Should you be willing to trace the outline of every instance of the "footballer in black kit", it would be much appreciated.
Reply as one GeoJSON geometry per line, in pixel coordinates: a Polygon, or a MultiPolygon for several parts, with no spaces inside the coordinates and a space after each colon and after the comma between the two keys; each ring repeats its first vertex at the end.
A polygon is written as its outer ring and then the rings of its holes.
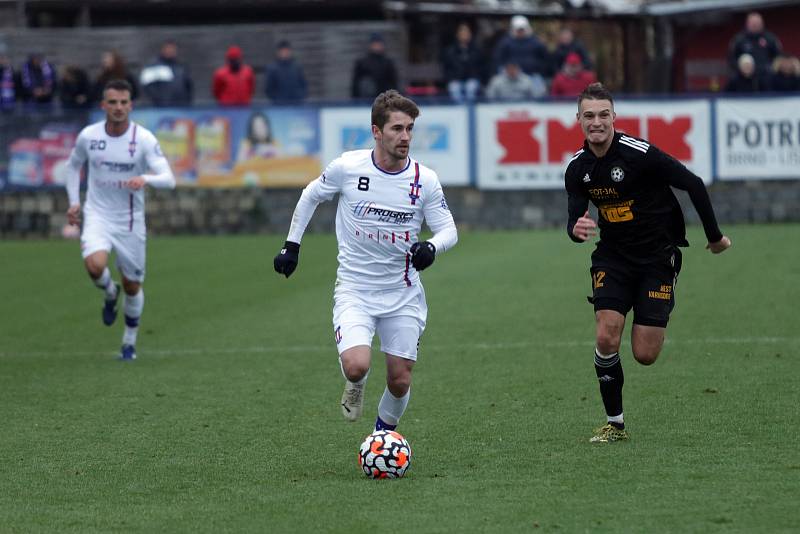
{"type": "Polygon", "coordinates": [[[634,323],[665,328],[674,302],[672,287],[680,269],[681,255],[678,247],[687,246],[684,221],[681,208],[670,186],[687,191],[699,213],[709,242],[716,242],[722,238],[709,198],[702,180],[673,158],[647,142],[616,132],[605,156],[597,158],[587,146],[579,152],[567,167],[565,181],[569,197],[568,210],[569,214],[568,233],[575,242],[583,242],[571,232],[576,222],[585,212],[590,201],[598,208],[601,238],[592,256],[593,301],[598,309],[613,309],[624,315],[633,307],[634,323]]]}
{"type": "Polygon", "coordinates": [[[646,366],[654,363],[663,345],[665,330],[675,301],[674,290],[681,263],[680,247],[688,246],[682,210],[670,187],[686,190],[701,219],[710,250],[716,254],[730,247],[730,241],[719,229],[707,191],[701,179],[672,157],[644,140],[614,131],[614,115],[612,95],[600,83],[591,85],[580,95],[578,118],[586,139],[583,147],[570,161],[565,174],[565,185],[568,195],[568,234],[574,242],[583,242],[594,236],[597,226],[600,231],[600,239],[592,255],[591,282],[597,329],[595,366],[608,421],[607,425],[597,428],[591,442],[606,442],[627,439],[622,410],[623,373],[618,351],[627,313],[633,309],[631,340],[635,359],[646,366]],[[597,207],[599,224],[589,216],[589,201],[597,207]]]}

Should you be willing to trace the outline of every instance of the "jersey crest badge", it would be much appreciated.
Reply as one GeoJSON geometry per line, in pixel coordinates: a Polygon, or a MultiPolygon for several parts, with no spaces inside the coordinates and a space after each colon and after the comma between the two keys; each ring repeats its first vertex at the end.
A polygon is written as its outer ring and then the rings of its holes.
{"type": "Polygon", "coordinates": [[[625,174],[622,168],[614,166],[611,170],[611,179],[615,182],[621,182],[624,178],[624,174],[625,174]]]}

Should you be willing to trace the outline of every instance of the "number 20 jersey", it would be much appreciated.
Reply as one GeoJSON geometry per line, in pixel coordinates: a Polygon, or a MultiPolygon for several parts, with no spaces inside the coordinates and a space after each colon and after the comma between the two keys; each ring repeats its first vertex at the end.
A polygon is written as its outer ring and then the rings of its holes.
{"type": "Polygon", "coordinates": [[[321,176],[307,186],[295,212],[289,240],[299,242],[310,215],[304,212],[304,201],[311,202],[314,206],[339,194],[336,221],[336,233],[339,247],[337,283],[349,287],[369,289],[388,289],[406,287],[418,283],[420,277],[411,264],[410,246],[418,240],[423,218],[434,233],[430,240],[436,247],[438,255],[454,245],[457,238],[456,228],[436,173],[409,157],[406,166],[398,172],[387,172],[377,166],[371,150],[358,150],[345,153],[330,163],[321,176]]]}
{"type": "Polygon", "coordinates": [[[150,169],[168,169],[169,165],[159,146],[157,139],[150,131],[132,121],[127,131],[122,136],[110,136],[105,129],[105,121],[101,121],[85,127],[80,133],[70,157],[70,165],[77,170],[88,160],[87,195],[84,210],[86,215],[101,217],[107,224],[128,228],[139,227],[144,230],[145,200],[144,188],[134,191],[127,187],[127,181],[133,177],[145,174],[150,169]]]}

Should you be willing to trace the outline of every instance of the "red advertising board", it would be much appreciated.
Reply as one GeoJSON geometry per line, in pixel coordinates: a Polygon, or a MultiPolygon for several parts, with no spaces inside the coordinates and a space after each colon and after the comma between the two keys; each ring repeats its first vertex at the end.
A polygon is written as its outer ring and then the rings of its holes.
{"type": "MultiPolygon", "coordinates": [[[[477,186],[486,189],[551,189],[563,187],[563,175],[567,164],[575,152],[582,147],[583,137],[576,119],[576,105],[569,103],[533,103],[529,104],[491,104],[478,106],[476,112],[477,186]]],[[[634,101],[616,103],[617,118],[614,125],[619,130],[637,137],[642,137],[678,159],[710,184],[711,177],[710,112],[709,102],[702,100],[679,101],[634,101]]]]}

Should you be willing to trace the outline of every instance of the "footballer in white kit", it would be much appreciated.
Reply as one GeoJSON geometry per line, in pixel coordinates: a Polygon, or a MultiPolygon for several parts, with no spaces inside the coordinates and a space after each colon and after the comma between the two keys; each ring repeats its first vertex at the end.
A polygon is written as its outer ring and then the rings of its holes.
{"type": "Polygon", "coordinates": [[[104,88],[102,106],[106,113],[106,119],[86,127],[80,132],[69,160],[66,184],[70,206],[67,215],[69,224],[78,225],[81,219],[80,186],[80,171],[88,163],[86,202],[83,207],[84,224],[81,236],[81,249],[87,271],[97,287],[104,291],[103,323],[109,326],[115,322],[121,287],[114,282],[107,266],[109,253],[114,249],[125,295],[124,303],[125,327],[120,355],[122,360],[133,360],[136,356],[135,347],[139,321],[144,303],[144,294],[141,287],[145,274],[145,185],[163,188],[173,188],[175,184],[174,176],[155,136],[145,128],[129,120],[131,108],[131,86],[125,80],[111,80],[104,88]]]}
{"type": "Polygon", "coordinates": [[[387,365],[387,385],[378,407],[376,429],[395,429],[406,408],[410,394],[411,372],[417,357],[418,344],[427,320],[427,306],[419,272],[431,265],[437,256],[457,243],[457,231],[436,173],[408,156],[414,121],[419,114],[416,104],[392,89],[377,96],[372,108],[372,129],[375,142],[375,149],[346,152],[329,164],[322,175],[305,188],[295,210],[286,243],[274,261],[275,270],[288,278],[296,268],[302,236],[318,204],[339,195],[336,219],[339,264],[334,295],[333,331],[346,384],[341,403],[343,416],[350,421],[358,420],[362,410],[364,389],[370,367],[372,337],[378,332],[387,365]],[[419,242],[423,218],[434,233],[430,240],[419,242]]]}

